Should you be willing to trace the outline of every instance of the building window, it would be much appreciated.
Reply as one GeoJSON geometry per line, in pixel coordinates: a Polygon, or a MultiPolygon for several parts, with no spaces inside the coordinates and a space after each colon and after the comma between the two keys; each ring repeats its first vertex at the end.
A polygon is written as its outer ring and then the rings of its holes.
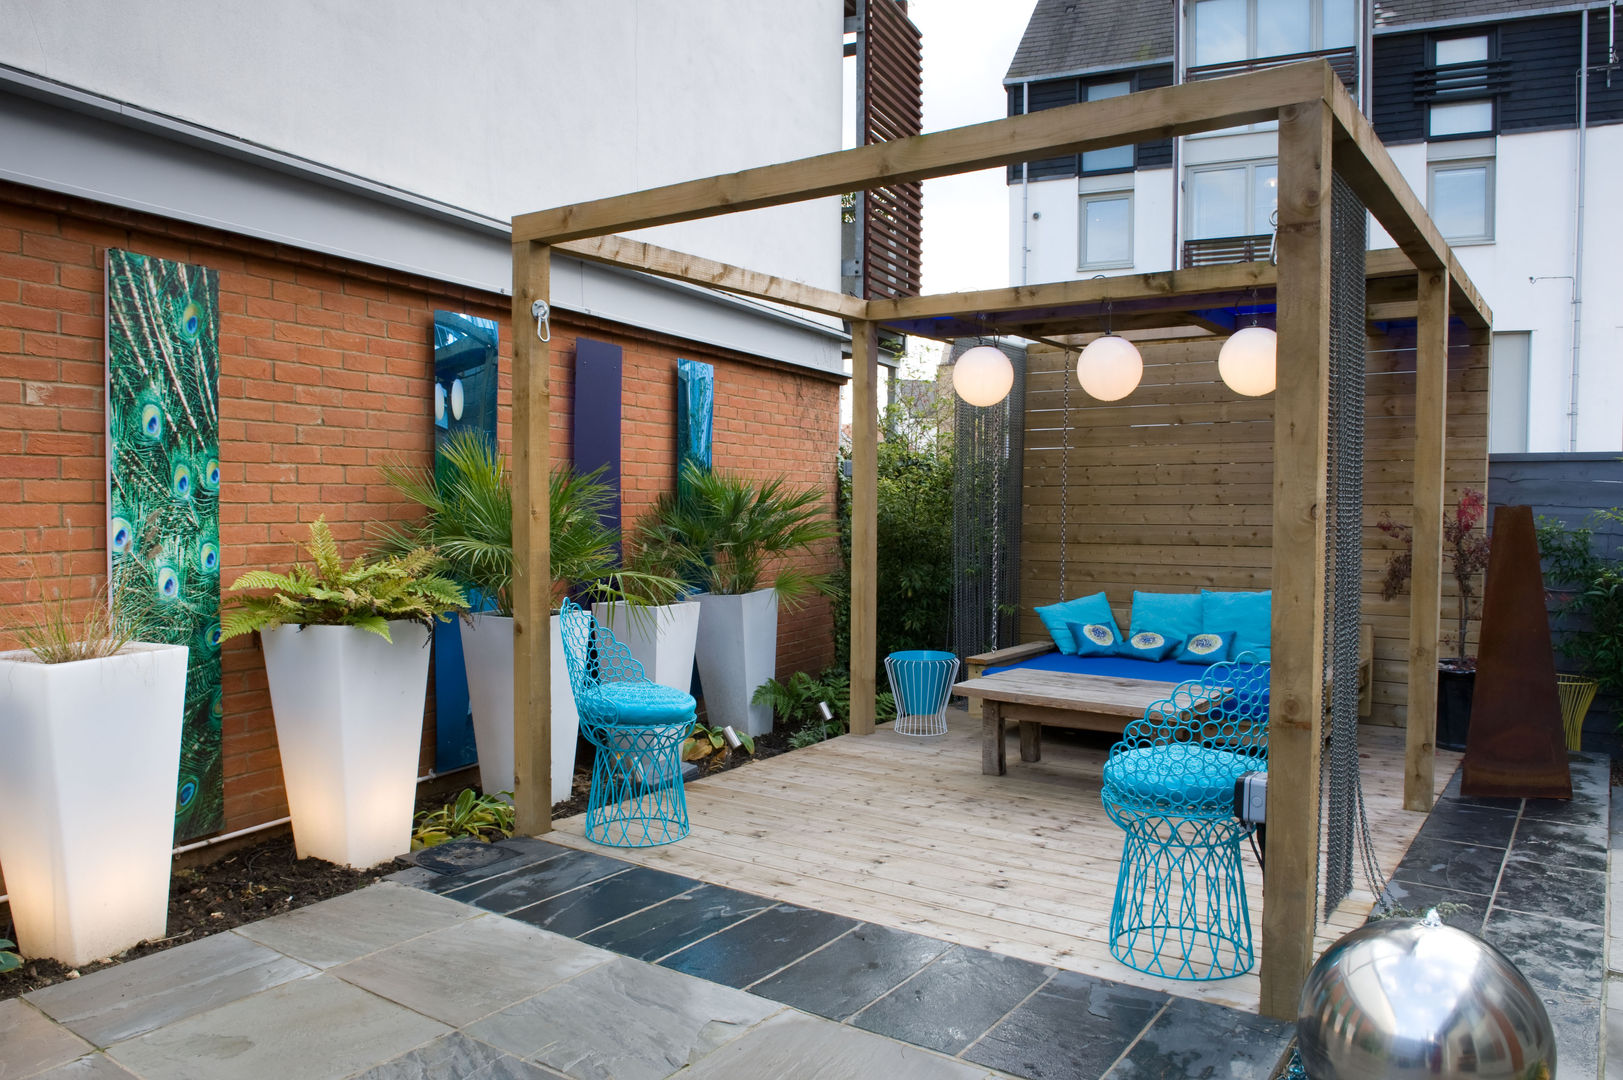
{"type": "MultiPolygon", "coordinates": [[[[1134,145],[1129,145],[1085,152],[1081,156],[1081,171],[1085,174],[1125,171],[1131,171],[1135,166],[1134,145]]],[[[1133,90],[1130,79],[1089,84],[1082,87],[1082,100],[1091,102],[1127,95],[1133,90]]]]}
{"type": "Polygon", "coordinates": [[[1490,365],[1489,416],[1489,453],[1521,453],[1527,451],[1529,438],[1530,332],[1498,332],[1493,334],[1490,365]]]}
{"type": "Polygon", "coordinates": [[[1196,67],[1346,47],[1357,43],[1357,0],[1196,0],[1191,9],[1191,67],[1196,67]]]}
{"type": "Polygon", "coordinates": [[[1434,39],[1430,44],[1432,66],[1420,74],[1418,84],[1428,104],[1428,137],[1435,139],[1492,134],[1496,127],[1496,92],[1501,88],[1504,77],[1503,64],[1493,61],[1493,39],[1487,33],[1434,39]]]}
{"type": "Polygon", "coordinates": [[[1432,161],[1428,170],[1428,211],[1445,239],[1453,243],[1492,243],[1494,232],[1494,162],[1490,159],[1432,161]]]}
{"type": "Polygon", "coordinates": [[[1131,192],[1083,193],[1080,198],[1080,269],[1130,268],[1133,263],[1133,201],[1131,192]]]}
{"type": "Polygon", "coordinates": [[[1277,166],[1273,160],[1191,167],[1187,173],[1188,237],[1192,239],[1257,235],[1273,231],[1273,214],[1277,204],[1277,166]]]}

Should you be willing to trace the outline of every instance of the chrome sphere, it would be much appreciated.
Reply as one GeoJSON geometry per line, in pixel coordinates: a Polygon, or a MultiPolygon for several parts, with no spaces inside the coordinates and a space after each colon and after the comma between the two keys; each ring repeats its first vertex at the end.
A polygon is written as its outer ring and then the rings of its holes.
{"type": "Polygon", "coordinates": [[[1549,1080],[1557,1074],[1554,1032],[1544,1005],[1517,968],[1494,947],[1471,934],[1444,925],[1433,911],[1424,919],[1391,919],[1374,922],[1345,936],[1323,954],[1310,973],[1299,1002],[1298,1037],[1304,1067],[1311,1080],[1411,1080],[1464,1077],[1480,1080],[1549,1080]]]}

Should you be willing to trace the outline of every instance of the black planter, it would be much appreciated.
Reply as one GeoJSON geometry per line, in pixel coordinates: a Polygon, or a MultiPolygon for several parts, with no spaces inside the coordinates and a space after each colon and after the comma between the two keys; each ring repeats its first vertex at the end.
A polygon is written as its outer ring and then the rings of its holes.
{"type": "Polygon", "coordinates": [[[1475,671],[1453,668],[1445,661],[1439,664],[1435,745],[1441,748],[1456,751],[1464,751],[1467,741],[1472,703],[1475,671]]]}

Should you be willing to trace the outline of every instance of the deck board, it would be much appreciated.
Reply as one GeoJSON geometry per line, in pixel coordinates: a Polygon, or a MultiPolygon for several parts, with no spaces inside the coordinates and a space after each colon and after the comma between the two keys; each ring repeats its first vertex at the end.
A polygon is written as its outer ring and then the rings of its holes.
{"type": "MultiPolygon", "coordinates": [[[[1012,752],[1007,776],[981,774],[980,725],[961,709],[951,709],[948,735],[928,740],[898,736],[884,726],[871,738],[846,737],[702,779],[686,787],[693,831],[681,842],[661,848],[608,851],[619,858],[769,897],[1061,968],[1255,1011],[1260,991],[1256,973],[1217,983],[1186,983],[1143,975],[1116,962],[1107,949],[1107,929],[1122,835],[1104,814],[1099,797],[1105,738],[1049,737],[1040,763],[1020,763],[1012,752]]],[[[1423,815],[1402,810],[1403,732],[1367,726],[1361,729],[1365,795],[1381,868],[1390,873],[1424,821],[1423,815]]],[[[1375,899],[1361,883],[1319,929],[1318,949],[1363,922],[1375,899]]],[[[560,820],[549,839],[584,850],[600,850],[582,837],[582,817],[560,820]]],[[[1260,943],[1262,874],[1248,856],[1247,889],[1256,940],[1260,943]]],[[[1439,751],[1436,790],[1442,791],[1460,756],[1439,751]]]]}

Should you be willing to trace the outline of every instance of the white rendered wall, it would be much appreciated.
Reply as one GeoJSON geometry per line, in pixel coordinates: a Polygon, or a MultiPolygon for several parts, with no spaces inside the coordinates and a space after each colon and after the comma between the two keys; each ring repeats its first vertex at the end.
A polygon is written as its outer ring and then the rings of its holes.
{"type": "MultiPolygon", "coordinates": [[[[1623,236],[1623,211],[1615,194],[1615,179],[1623,168],[1623,124],[1589,129],[1585,221],[1584,296],[1579,378],[1577,447],[1571,447],[1572,287],[1577,136],[1573,129],[1499,136],[1495,161],[1495,238],[1492,244],[1462,244],[1454,247],[1460,262],[1492,309],[1495,332],[1530,332],[1528,452],[1607,451],[1623,448],[1623,304],[1623,263],[1615,255],[1623,236]]],[[[1427,198],[1427,145],[1409,144],[1389,149],[1416,195],[1427,198]]],[[[1391,238],[1377,226],[1372,232],[1372,247],[1392,247],[1391,238]]]]}
{"type": "MultiPolygon", "coordinates": [[[[766,5],[740,0],[680,4],[651,0],[536,0],[520,5],[474,0],[451,5],[418,0],[363,4],[307,0],[220,0],[202,5],[181,0],[0,0],[0,63],[178,118],[495,218],[840,149],[842,6],[835,0],[766,5]]],[[[838,202],[826,200],[660,229],[650,240],[837,290],[839,282],[838,202]]]]}
{"type": "Polygon", "coordinates": [[[1010,255],[1010,284],[1019,285],[1078,279],[1103,274],[1111,276],[1167,270],[1172,262],[1173,170],[1155,169],[1100,177],[1068,178],[1031,182],[1025,191],[1020,183],[1009,185],[1010,255]],[[1080,211],[1082,190],[1088,193],[1127,190],[1133,191],[1133,266],[1105,269],[1080,269],[1080,211]],[[1030,249],[1022,268],[1021,248],[1023,236],[1030,249]],[[1029,229],[1022,234],[1023,216],[1030,215],[1029,229]]]}

